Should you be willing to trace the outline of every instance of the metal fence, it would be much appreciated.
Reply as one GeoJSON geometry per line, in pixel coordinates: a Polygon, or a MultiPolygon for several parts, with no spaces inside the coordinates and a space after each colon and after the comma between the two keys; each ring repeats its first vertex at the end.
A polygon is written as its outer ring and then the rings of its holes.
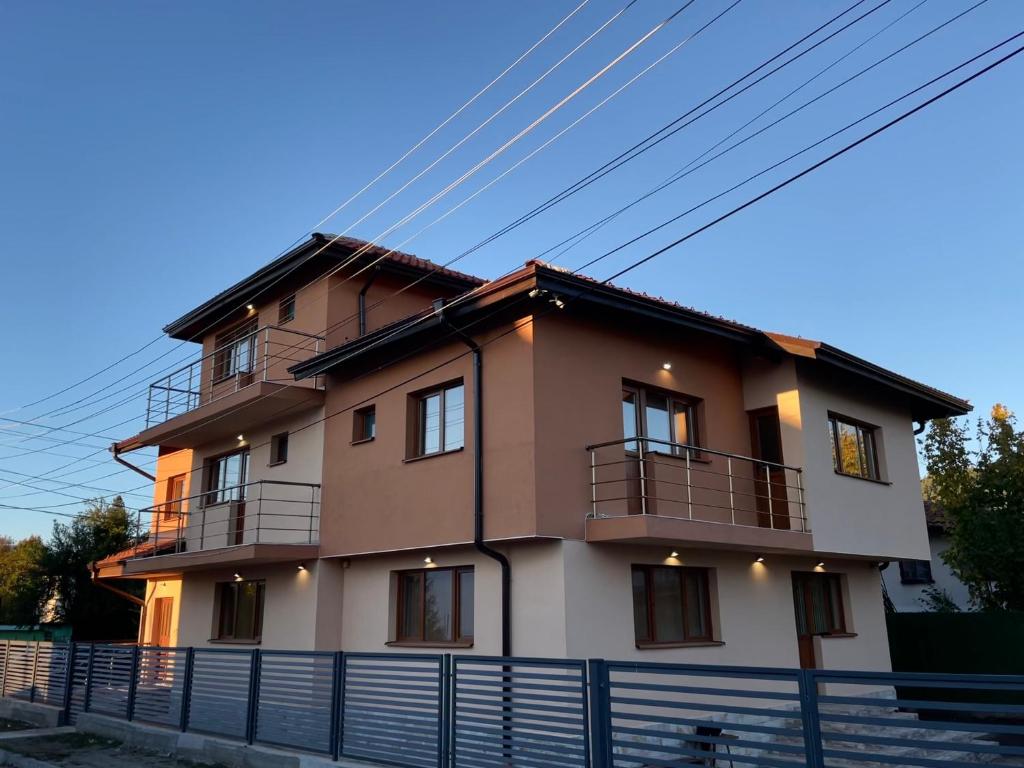
{"type": "Polygon", "coordinates": [[[409,768],[679,768],[690,765],[837,768],[994,764],[1024,766],[1024,676],[1004,676],[858,672],[433,654],[310,652],[230,648],[167,648],[0,640],[0,695],[61,707],[71,722],[88,712],[296,750],[409,768]]]}

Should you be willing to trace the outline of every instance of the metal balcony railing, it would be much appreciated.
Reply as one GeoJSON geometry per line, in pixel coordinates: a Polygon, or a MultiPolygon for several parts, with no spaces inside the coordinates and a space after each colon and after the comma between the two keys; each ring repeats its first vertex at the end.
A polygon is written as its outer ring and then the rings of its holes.
{"type": "Polygon", "coordinates": [[[188,412],[259,381],[285,383],[295,386],[322,388],[323,383],[320,377],[297,383],[287,372],[287,368],[321,353],[324,343],[324,337],[278,326],[264,326],[231,341],[198,358],[193,362],[166,375],[151,384],[148,393],[146,421],[147,428],[188,412]]]}
{"type": "Polygon", "coordinates": [[[173,500],[138,511],[139,542],[134,549],[133,557],[144,557],[209,550],[246,544],[268,543],[277,544],[318,544],[320,500],[320,485],[304,483],[261,480],[173,500]]]}
{"type": "Polygon", "coordinates": [[[732,525],[809,532],[805,511],[802,469],[702,447],[643,437],[635,437],[587,446],[590,457],[591,509],[587,517],[592,519],[638,515],[648,515],[732,525]]]}

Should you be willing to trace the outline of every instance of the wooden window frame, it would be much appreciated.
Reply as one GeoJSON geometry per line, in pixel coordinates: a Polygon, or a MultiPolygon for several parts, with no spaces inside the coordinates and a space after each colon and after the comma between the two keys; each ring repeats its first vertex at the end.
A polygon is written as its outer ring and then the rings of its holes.
{"type": "Polygon", "coordinates": [[[408,569],[395,572],[397,579],[394,640],[388,645],[416,645],[441,647],[448,646],[472,646],[475,635],[461,636],[461,586],[460,575],[467,572],[473,574],[474,599],[476,590],[475,570],[473,566],[451,566],[416,569],[408,569]],[[425,604],[427,573],[449,572],[452,582],[451,590],[452,598],[452,640],[426,640],[426,608],[425,604]],[[418,637],[403,636],[405,593],[405,577],[412,574],[421,574],[420,601],[420,629],[418,637]]]}
{"type": "MultiPolygon", "coordinates": [[[[849,635],[842,574],[830,573],[795,571],[793,576],[808,583],[813,580],[820,580],[826,583],[824,593],[826,601],[825,612],[828,617],[839,616],[839,625],[831,627],[825,632],[809,633],[814,636],[831,637],[849,635]],[[832,604],[833,595],[838,601],[838,606],[832,604]]],[[[803,591],[804,603],[804,609],[808,622],[813,614],[813,606],[811,594],[811,590],[805,586],[803,591]]]]}
{"type": "Polygon", "coordinates": [[[184,495],[185,481],[188,473],[180,473],[168,477],[166,481],[165,492],[165,502],[162,508],[162,520],[170,520],[178,518],[181,514],[184,495]],[[181,480],[181,495],[175,495],[174,490],[175,482],[181,480]]]}
{"type": "MultiPolygon", "coordinates": [[[[622,393],[630,392],[636,396],[637,430],[637,437],[650,439],[646,413],[648,394],[655,394],[665,397],[668,403],[669,432],[670,442],[678,443],[675,418],[677,414],[677,404],[682,404],[687,413],[687,424],[690,440],[686,445],[692,446],[696,449],[703,446],[700,410],[703,400],[695,396],[637,382],[624,380],[622,384],[622,393]]],[[[684,451],[675,447],[652,442],[646,442],[647,450],[642,452],[658,452],[678,456],[686,455],[684,451]]],[[[699,450],[690,450],[690,458],[700,458],[701,454],[699,450]]]]}
{"type": "Polygon", "coordinates": [[[648,639],[641,639],[636,633],[636,627],[634,623],[634,635],[637,648],[709,643],[715,642],[715,633],[712,618],[712,569],[699,567],[645,564],[633,564],[630,571],[631,585],[634,574],[639,572],[644,574],[644,596],[646,603],[648,639]],[[676,572],[680,579],[682,602],[683,630],[683,640],[658,640],[655,613],[655,602],[653,585],[653,573],[659,570],[668,570],[676,572]],[[705,609],[703,618],[706,634],[698,636],[689,634],[687,624],[688,608],[687,601],[686,576],[699,573],[703,576],[705,609]]]}
{"type": "Polygon", "coordinates": [[[358,444],[374,441],[376,434],[376,414],[375,403],[353,411],[353,425],[352,444],[358,444]],[[366,423],[367,417],[372,415],[373,419],[373,428],[370,434],[366,436],[366,423]]]}
{"type": "Polygon", "coordinates": [[[829,411],[828,416],[828,423],[832,453],[833,466],[835,473],[843,476],[884,483],[881,468],[880,445],[880,430],[878,426],[829,411]],[[866,468],[862,467],[862,473],[852,473],[843,470],[839,429],[839,424],[843,424],[856,430],[858,457],[858,465],[862,464],[860,458],[862,451],[866,454],[863,435],[869,435],[871,444],[870,459],[866,468]]]}
{"type": "Polygon", "coordinates": [[[270,460],[267,466],[277,466],[288,462],[289,438],[289,432],[285,431],[271,436],[270,447],[270,460]]]}
{"type": "Polygon", "coordinates": [[[907,585],[925,585],[934,584],[935,582],[932,572],[930,560],[899,560],[900,579],[902,584],[907,585]]]}
{"type": "Polygon", "coordinates": [[[292,294],[280,300],[278,306],[278,325],[284,325],[294,320],[296,307],[296,294],[292,294]]]}
{"type": "Polygon", "coordinates": [[[254,370],[257,348],[255,334],[259,329],[258,317],[252,317],[244,320],[232,328],[220,333],[215,336],[213,357],[213,384],[219,383],[240,374],[248,374],[254,370]],[[248,336],[250,348],[248,358],[248,368],[243,370],[236,368],[234,361],[237,356],[235,351],[238,342],[248,336]]]}
{"type": "Polygon", "coordinates": [[[410,395],[410,434],[408,456],[411,460],[456,452],[464,449],[466,440],[465,432],[466,394],[464,380],[460,378],[452,380],[431,388],[419,391],[410,395]],[[459,387],[463,388],[463,437],[461,445],[453,448],[446,448],[445,420],[447,396],[449,391],[459,387]],[[425,427],[425,402],[433,396],[439,396],[439,413],[438,450],[428,452],[424,449],[425,427]]]}
{"type": "Polygon", "coordinates": [[[212,640],[219,642],[260,643],[262,639],[262,627],[265,615],[266,579],[236,580],[216,583],[216,603],[214,617],[214,628],[212,640]],[[257,584],[257,590],[256,602],[253,612],[253,636],[242,636],[235,634],[237,628],[238,602],[237,595],[242,584],[257,584]],[[234,630],[229,634],[222,634],[221,630],[224,624],[223,617],[225,607],[224,592],[229,589],[235,591],[235,598],[233,602],[234,614],[231,624],[234,630]]]}

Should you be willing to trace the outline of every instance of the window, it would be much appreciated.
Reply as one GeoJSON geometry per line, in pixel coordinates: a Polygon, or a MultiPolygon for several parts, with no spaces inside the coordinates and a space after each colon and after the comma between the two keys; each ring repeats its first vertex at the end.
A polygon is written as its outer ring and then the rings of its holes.
{"type": "Polygon", "coordinates": [[[809,573],[793,573],[794,602],[798,635],[825,635],[845,633],[846,629],[841,580],[839,574],[809,573]]]}
{"type": "Polygon", "coordinates": [[[837,473],[876,480],[880,479],[876,440],[876,428],[829,414],[829,432],[834,468],[837,473]]]}
{"type": "Polygon", "coordinates": [[[218,457],[209,461],[208,470],[207,504],[216,504],[231,501],[238,501],[244,499],[244,486],[247,481],[249,451],[245,450],[218,457]]]}
{"type": "Polygon", "coordinates": [[[903,584],[930,584],[934,583],[931,570],[931,565],[929,560],[901,560],[899,563],[900,577],[903,584]]]}
{"type": "Polygon", "coordinates": [[[375,406],[371,405],[354,411],[353,418],[353,443],[363,442],[375,439],[376,433],[375,406]]]}
{"type": "Polygon", "coordinates": [[[240,640],[259,641],[261,636],[264,606],[265,580],[251,580],[221,583],[217,585],[217,601],[218,605],[216,639],[221,640],[240,640]]]}
{"type": "Polygon", "coordinates": [[[460,382],[456,384],[416,396],[416,405],[415,456],[422,456],[464,448],[464,385],[460,382]]]}
{"type": "Polygon", "coordinates": [[[682,455],[683,449],[670,443],[695,446],[699,444],[696,413],[697,400],[680,395],[632,385],[624,385],[622,392],[622,409],[624,438],[647,437],[652,441],[639,446],[637,442],[626,443],[627,450],[648,452],[657,451],[682,455]]]}
{"type": "Polygon", "coordinates": [[[705,641],[712,641],[710,604],[709,571],[705,569],[668,566],[633,565],[632,573],[635,637],[638,645],[649,645],[705,641]]]}
{"type": "Polygon", "coordinates": [[[180,474],[168,478],[166,486],[166,502],[163,507],[163,516],[164,520],[177,518],[182,513],[182,500],[185,494],[185,474],[180,474]]]}
{"type": "Polygon", "coordinates": [[[287,323],[294,319],[295,315],[296,300],[294,293],[280,301],[279,305],[278,324],[282,325],[287,323]]]}
{"type": "Polygon", "coordinates": [[[270,446],[270,465],[284,464],[288,458],[289,432],[284,432],[272,436],[270,446]]]}
{"type": "Polygon", "coordinates": [[[230,331],[217,336],[215,342],[214,365],[214,380],[219,381],[241,373],[247,373],[252,370],[256,349],[256,340],[257,320],[253,319],[230,331]]]}
{"type": "Polygon", "coordinates": [[[473,640],[474,602],[474,572],[472,566],[446,569],[437,568],[400,572],[398,578],[396,636],[398,642],[436,643],[467,643],[473,640]]]}

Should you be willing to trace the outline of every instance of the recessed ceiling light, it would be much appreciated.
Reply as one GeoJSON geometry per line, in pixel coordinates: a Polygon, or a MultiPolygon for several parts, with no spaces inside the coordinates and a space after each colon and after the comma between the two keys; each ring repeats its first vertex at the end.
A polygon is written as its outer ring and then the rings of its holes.
{"type": "Polygon", "coordinates": [[[670,557],[673,558],[678,558],[679,554],[677,551],[673,551],[670,553],[670,557]]]}
{"type": "Polygon", "coordinates": [[[758,556],[755,560],[756,563],[764,563],[766,559],[762,556],[758,556]]]}
{"type": "Polygon", "coordinates": [[[426,564],[432,564],[433,562],[432,558],[430,556],[426,556],[423,562],[426,564]]]}
{"type": "Polygon", "coordinates": [[[667,371],[671,370],[672,368],[672,363],[667,361],[662,364],[662,368],[667,371]]]}
{"type": "Polygon", "coordinates": [[[251,312],[255,310],[255,308],[253,304],[247,304],[246,307],[247,310],[251,312]]]}

